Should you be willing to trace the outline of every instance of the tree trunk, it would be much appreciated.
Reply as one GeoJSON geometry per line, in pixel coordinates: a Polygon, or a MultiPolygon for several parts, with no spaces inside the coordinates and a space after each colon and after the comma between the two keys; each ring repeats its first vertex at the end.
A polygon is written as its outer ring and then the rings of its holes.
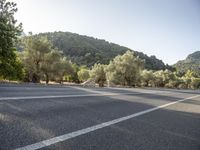
{"type": "Polygon", "coordinates": [[[59,82],[61,85],[63,82],[63,76],[61,76],[59,82]]]}
{"type": "Polygon", "coordinates": [[[103,87],[104,85],[103,81],[100,81],[99,83],[99,87],[103,87]]]}
{"type": "Polygon", "coordinates": [[[46,78],[46,84],[50,83],[49,82],[49,77],[48,73],[45,74],[46,78]]]}
{"type": "Polygon", "coordinates": [[[149,83],[146,79],[145,84],[145,85],[143,86],[148,87],[149,83]]]}
{"type": "Polygon", "coordinates": [[[35,83],[39,83],[40,81],[40,74],[39,76],[40,72],[39,65],[39,61],[36,62],[36,67],[35,80],[36,78],[35,83]]]}
{"type": "Polygon", "coordinates": [[[40,82],[40,78],[35,72],[32,77],[32,82],[35,83],[39,83],[40,82]]]}

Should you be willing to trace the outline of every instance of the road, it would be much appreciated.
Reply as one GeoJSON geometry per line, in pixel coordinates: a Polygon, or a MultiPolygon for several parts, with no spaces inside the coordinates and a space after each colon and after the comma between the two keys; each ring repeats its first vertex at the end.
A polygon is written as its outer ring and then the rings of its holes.
{"type": "Polygon", "coordinates": [[[21,85],[10,85],[2,84],[0,87],[0,150],[7,150],[16,149],[21,150],[25,149],[60,150],[152,150],[200,150],[200,91],[184,90],[151,89],[133,88],[89,88],[57,86],[21,85]]]}

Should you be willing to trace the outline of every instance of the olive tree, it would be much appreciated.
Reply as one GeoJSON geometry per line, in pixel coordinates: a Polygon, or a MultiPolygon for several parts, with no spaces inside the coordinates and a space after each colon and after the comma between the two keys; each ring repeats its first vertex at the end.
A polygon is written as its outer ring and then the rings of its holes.
{"type": "Polygon", "coordinates": [[[144,61],[140,59],[141,58],[135,56],[133,52],[129,51],[128,50],[125,54],[121,55],[115,57],[113,61],[112,60],[106,68],[106,72],[108,80],[116,84],[126,85],[130,86],[134,86],[138,84],[139,82],[141,70],[143,69],[144,61]]]}
{"type": "Polygon", "coordinates": [[[85,68],[81,68],[78,72],[78,77],[81,82],[82,80],[82,82],[87,80],[88,78],[89,80],[90,74],[89,76],[89,71],[85,68]]]}
{"type": "Polygon", "coordinates": [[[103,87],[106,80],[106,74],[104,69],[105,67],[105,65],[100,64],[96,64],[92,67],[92,71],[91,69],[90,74],[91,78],[94,78],[96,83],[100,84],[99,85],[99,87],[103,87]]]}
{"type": "Polygon", "coordinates": [[[154,82],[155,78],[152,70],[143,70],[141,73],[141,85],[144,86],[153,86],[154,84],[154,82]]]}
{"type": "Polygon", "coordinates": [[[45,55],[47,55],[50,51],[51,53],[52,48],[52,44],[45,38],[39,38],[31,36],[29,36],[23,41],[25,46],[21,56],[21,58],[27,74],[27,77],[28,81],[36,82],[36,83],[40,82],[40,78],[42,73],[41,68],[42,64],[45,60],[45,55]]]}

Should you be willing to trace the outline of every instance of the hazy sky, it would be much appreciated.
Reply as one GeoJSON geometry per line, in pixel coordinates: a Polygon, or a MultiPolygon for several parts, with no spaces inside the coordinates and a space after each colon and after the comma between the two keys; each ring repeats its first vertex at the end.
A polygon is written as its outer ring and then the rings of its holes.
{"type": "Polygon", "coordinates": [[[19,21],[23,23],[23,28],[26,33],[30,31],[34,33],[60,31],[67,31],[95,37],[119,44],[131,48],[131,49],[143,52],[149,55],[154,55],[165,62],[165,63],[172,64],[181,59],[183,59],[189,54],[200,49],[200,0],[14,0],[18,5],[18,12],[16,16],[19,21]]]}

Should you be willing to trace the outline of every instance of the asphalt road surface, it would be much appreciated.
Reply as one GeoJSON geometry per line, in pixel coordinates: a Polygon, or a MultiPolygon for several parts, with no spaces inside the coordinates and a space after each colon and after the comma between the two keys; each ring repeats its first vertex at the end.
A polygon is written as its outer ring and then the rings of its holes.
{"type": "Polygon", "coordinates": [[[30,150],[36,149],[49,150],[200,150],[200,91],[184,90],[149,89],[131,88],[92,88],[48,86],[24,85],[5,85],[0,85],[0,149],[5,150],[16,149],[21,150],[25,149],[30,150]]]}

